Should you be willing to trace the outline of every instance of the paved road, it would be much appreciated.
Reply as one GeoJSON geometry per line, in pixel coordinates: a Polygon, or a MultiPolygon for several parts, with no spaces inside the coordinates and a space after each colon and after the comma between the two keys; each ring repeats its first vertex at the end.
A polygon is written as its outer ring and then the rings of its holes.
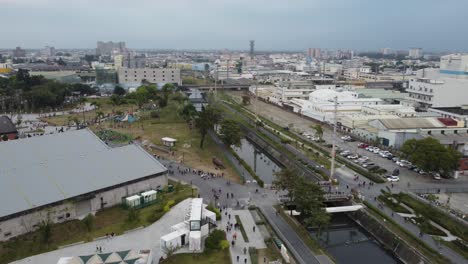
{"type": "Polygon", "coordinates": [[[314,254],[287,223],[280,217],[276,216],[275,210],[272,206],[278,203],[278,198],[274,191],[263,189],[255,184],[245,185],[241,185],[233,183],[227,186],[226,180],[218,178],[216,179],[203,180],[199,176],[192,174],[179,174],[177,168],[182,169],[187,167],[166,160],[160,160],[165,166],[170,166],[175,170],[175,174],[170,178],[178,179],[193,184],[199,188],[201,197],[209,201],[235,208],[237,207],[237,201],[244,203],[250,200],[250,203],[259,207],[273,226],[281,239],[288,247],[295,258],[301,263],[319,263],[314,254]],[[221,191],[220,199],[216,202],[212,194],[212,189],[221,191]],[[234,193],[234,199],[228,198],[225,192],[234,193]],[[258,188],[258,193],[255,192],[258,188]]]}
{"type": "MultiPolygon", "coordinates": [[[[263,102],[262,101],[252,100],[250,105],[248,106],[249,110],[254,111],[257,109],[259,115],[270,120],[279,125],[284,127],[292,124],[293,128],[291,131],[307,132],[311,134],[315,134],[315,130],[310,127],[317,124],[317,123],[293,113],[286,111],[280,107],[263,102]]],[[[403,168],[400,168],[401,180],[405,185],[407,182],[416,183],[420,183],[422,187],[424,187],[423,183],[428,184],[427,186],[439,185],[440,189],[445,187],[449,188],[455,185],[459,187],[468,187],[468,177],[461,177],[455,180],[453,179],[437,181],[428,176],[421,175],[403,168]]],[[[390,172],[397,167],[394,163],[377,155],[361,149],[357,149],[358,142],[346,142],[340,139],[340,137],[345,134],[338,133],[336,142],[338,147],[342,149],[347,149],[356,153],[367,156],[376,164],[386,169],[390,172]]],[[[323,126],[324,133],[323,138],[326,142],[331,143],[332,141],[332,129],[327,126],[323,126]]]]}
{"type": "Polygon", "coordinates": [[[318,264],[319,262],[316,257],[302,240],[283,218],[276,215],[276,211],[273,207],[265,205],[261,205],[260,209],[272,226],[277,233],[280,239],[285,243],[287,247],[290,251],[297,259],[298,263],[311,264],[318,264]]]}
{"type": "Polygon", "coordinates": [[[104,239],[87,243],[72,246],[34,256],[13,262],[15,264],[56,264],[61,257],[87,255],[96,253],[96,246],[102,247],[103,253],[119,251],[131,249],[149,249],[153,250],[153,256],[155,261],[161,257],[160,242],[160,237],[167,234],[170,227],[183,221],[187,209],[191,201],[187,199],[176,205],[159,220],[148,227],[118,236],[108,240],[104,238],[104,239]]]}

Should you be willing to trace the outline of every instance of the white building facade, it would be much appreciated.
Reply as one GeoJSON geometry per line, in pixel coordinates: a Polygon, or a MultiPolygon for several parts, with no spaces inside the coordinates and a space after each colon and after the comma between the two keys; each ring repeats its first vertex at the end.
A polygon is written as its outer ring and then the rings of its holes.
{"type": "Polygon", "coordinates": [[[182,84],[180,69],[166,68],[127,68],[123,67],[118,69],[118,79],[120,84],[124,84],[129,86],[134,85],[140,85],[144,80],[150,83],[176,83],[180,85],[182,84]]]}

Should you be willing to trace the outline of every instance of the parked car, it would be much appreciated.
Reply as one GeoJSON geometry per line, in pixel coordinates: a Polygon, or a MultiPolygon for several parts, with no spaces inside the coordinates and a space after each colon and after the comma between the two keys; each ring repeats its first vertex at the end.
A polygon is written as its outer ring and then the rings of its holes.
{"type": "Polygon", "coordinates": [[[418,173],[421,175],[423,175],[428,174],[423,170],[421,169],[418,173]]]}
{"type": "Polygon", "coordinates": [[[360,157],[356,154],[352,155],[348,155],[347,158],[350,159],[356,159],[360,157]]]}
{"type": "Polygon", "coordinates": [[[440,174],[436,173],[438,174],[434,174],[433,177],[435,180],[441,180],[441,178],[440,174]]]}
{"type": "Polygon", "coordinates": [[[340,155],[345,156],[349,155],[351,152],[349,150],[345,150],[345,151],[340,152],[340,155]]]}
{"type": "Polygon", "coordinates": [[[378,154],[380,150],[380,149],[376,147],[373,149],[373,153],[378,154]]]}
{"type": "Polygon", "coordinates": [[[397,168],[396,167],[393,171],[392,175],[394,176],[398,176],[400,173],[399,169],[397,168]]]}
{"type": "Polygon", "coordinates": [[[397,176],[391,176],[387,178],[387,181],[392,182],[397,182],[401,179],[397,176]]]}
{"type": "Polygon", "coordinates": [[[398,163],[399,159],[398,157],[394,157],[393,156],[392,161],[396,163],[397,161],[398,163]]]}
{"type": "Polygon", "coordinates": [[[361,165],[365,168],[371,167],[369,166],[376,165],[372,162],[367,162],[361,165]]]}
{"type": "Polygon", "coordinates": [[[363,148],[364,149],[368,147],[370,145],[363,143],[359,143],[358,146],[358,148],[363,148]]]}

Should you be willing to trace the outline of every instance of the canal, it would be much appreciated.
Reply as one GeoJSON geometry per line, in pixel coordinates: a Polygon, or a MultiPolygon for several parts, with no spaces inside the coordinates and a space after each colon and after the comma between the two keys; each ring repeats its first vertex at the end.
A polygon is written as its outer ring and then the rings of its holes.
{"type": "Polygon", "coordinates": [[[245,161],[264,182],[266,184],[271,184],[275,178],[274,173],[282,169],[279,166],[260,150],[249,141],[246,139],[241,139],[241,147],[233,147],[233,149],[237,154],[241,158],[245,161]]]}
{"type": "MultiPolygon", "coordinates": [[[[383,249],[379,243],[368,233],[345,214],[344,213],[332,214],[332,220],[327,232],[323,232],[321,236],[321,243],[326,249],[335,259],[338,263],[387,264],[400,263],[392,254],[383,249]]],[[[281,166],[276,163],[260,149],[246,139],[241,139],[241,147],[233,147],[234,151],[245,161],[266,184],[271,184],[274,180],[274,173],[281,170],[281,166]]],[[[310,233],[316,238],[316,231],[311,228],[310,233]]]]}
{"type": "MultiPolygon", "coordinates": [[[[380,244],[368,233],[364,229],[358,225],[344,213],[337,213],[332,215],[332,219],[328,231],[323,231],[320,237],[321,243],[330,255],[334,257],[337,263],[351,263],[372,264],[376,263],[383,264],[387,264],[400,263],[391,253],[384,250],[380,244]]],[[[310,232],[316,239],[316,230],[310,230],[310,232]]]]}

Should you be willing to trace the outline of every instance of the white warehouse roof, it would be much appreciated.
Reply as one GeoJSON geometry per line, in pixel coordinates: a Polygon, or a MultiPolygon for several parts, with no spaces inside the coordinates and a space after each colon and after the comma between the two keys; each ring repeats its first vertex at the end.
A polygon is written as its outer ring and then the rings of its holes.
{"type": "Polygon", "coordinates": [[[3,202],[0,208],[0,218],[33,208],[50,204],[59,201],[138,179],[144,177],[164,173],[167,169],[151,155],[137,145],[127,145],[122,147],[110,148],[93,133],[87,129],[10,141],[0,143],[0,198],[3,202]]]}

